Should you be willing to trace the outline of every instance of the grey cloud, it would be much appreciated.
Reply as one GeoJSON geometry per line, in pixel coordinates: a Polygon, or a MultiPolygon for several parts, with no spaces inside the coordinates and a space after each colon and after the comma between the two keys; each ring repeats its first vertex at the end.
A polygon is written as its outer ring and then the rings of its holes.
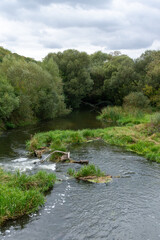
{"type": "Polygon", "coordinates": [[[69,5],[74,6],[80,5],[81,6],[100,7],[106,6],[112,2],[112,0],[81,0],[17,0],[20,5],[23,6],[27,8],[32,8],[41,5],[59,4],[69,5]]]}
{"type": "Polygon", "coordinates": [[[16,42],[18,38],[16,36],[8,34],[4,34],[6,35],[0,36],[0,42],[14,43],[16,42]]]}
{"type": "Polygon", "coordinates": [[[117,50],[122,49],[135,49],[148,48],[153,42],[153,40],[149,39],[144,39],[141,37],[137,37],[136,39],[133,35],[132,37],[130,36],[131,37],[125,38],[117,39],[117,42],[116,39],[112,42],[111,41],[108,47],[109,49],[113,49],[117,50]]]}
{"type": "MultiPolygon", "coordinates": [[[[109,50],[128,49],[133,49],[148,48],[156,40],[160,41],[160,0],[121,0],[117,1],[109,0],[62,0],[20,0],[10,1],[0,0],[0,17],[5,17],[8,21],[12,20],[16,24],[23,25],[25,29],[25,34],[23,33],[22,43],[27,37],[27,41],[23,44],[29,44],[29,41],[38,46],[42,46],[43,49],[60,49],[70,47],[78,48],[86,46],[94,49],[105,48],[109,50]]],[[[3,38],[8,45],[13,42],[20,44],[18,40],[14,39],[14,29],[13,33],[3,38]]],[[[19,31],[19,36],[22,36],[21,27],[19,31]]]]}
{"type": "Polygon", "coordinates": [[[61,49],[62,47],[63,46],[59,43],[51,40],[40,40],[39,43],[43,45],[43,47],[51,49],[61,49]]]}
{"type": "Polygon", "coordinates": [[[136,0],[131,0],[129,1],[134,3],[135,2],[143,4],[147,6],[149,6],[153,8],[159,8],[160,6],[160,1],[158,0],[142,0],[134,1],[136,0]]]}
{"type": "Polygon", "coordinates": [[[48,6],[52,4],[56,4],[57,5],[61,4],[62,5],[75,7],[79,6],[82,8],[102,8],[106,7],[113,2],[112,1],[112,0],[71,0],[23,0],[9,1],[1,0],[0,3],[0,12],[1,14],[10,16],[10,18],[17,18],[20,13],[20,10],[23,9],[34,10],[35,12],[35,8],[37,10],[42,6],[48,6]]]}

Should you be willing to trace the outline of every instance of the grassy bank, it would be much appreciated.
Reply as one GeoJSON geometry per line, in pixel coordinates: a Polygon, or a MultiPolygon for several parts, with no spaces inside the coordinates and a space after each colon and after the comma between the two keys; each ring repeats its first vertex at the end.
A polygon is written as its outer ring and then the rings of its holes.
{"type": "Polygon", "coordinates": [[[4,172],[1,168],[0,171],[0,225],[1,225],[6,221],[10,219],[15,219],[24,215],[29,214],[38,210],[40,206],[44,204],[45,200],[44,193],[48,191],[48,190],[52,188],[55,182],[56,178],[54,174],[48,174],[45,172],[41,171],[34,175],[30,176],[29,176],[25,174],[21,174],[18,172],[14,174],[4,172]]]}
{"type": "Polygon", "coordinates": [[[160,129],[153,124],[149,123],[147,124],[141,124],[132,126],[114,127],[108,127],[110,128],[92,130],[88,129],[76,131],[69,130],[63,131],[58,130],[56,131],[51,131],[44,133],[39,133],[33,136],[33,138],[27,143],[27,147],[29,151],[33,151],[42,147],[49,146],[51,150],[58,150],[67,151],[69,144],[77,144],[89,142],[95,139],[102,139],[107,143],[119,146],[123,146],[126,149],[132,151],[141,155],[152,161],[160,162],[160,129]]]}
{"type": "Polygon", "coordinates": [[[136,124],[147,123],[149,123],[151,120],[151,116],[154,115],[150,113],[151,111],[152,110],[144,111],[141,109],[131,107],[133,108],[130,108],[117,106],[111,107],[109,106],[103,109],[102,109],[101,113],[97,118],[97,119],[102,121],[103,122],[112,122],[117,124],[121,126],[126,126],[124,125],[131,126],[132,126],[136,124]]]}

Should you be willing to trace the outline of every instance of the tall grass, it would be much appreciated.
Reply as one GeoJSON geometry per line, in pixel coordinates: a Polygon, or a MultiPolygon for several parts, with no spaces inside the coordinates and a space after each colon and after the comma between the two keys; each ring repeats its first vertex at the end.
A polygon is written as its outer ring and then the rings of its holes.
{"type": "Polygon", "coordinates": [[[122,107],[116,107],[118,106],[112,107],[109,106],[103,109],[102,110],[101,114],[98,118],[98,119],[103,120],[109,122],[116,122],[124,116],[122,107]]]}
{"type": "Polygon", "coordinates": [[[113,107],[112,107],[109,106],[103,109],[102,110],[100,116],[96,117],[100,120],[106,122],[111,122],[115,123],[119,125],[132,125],[136,124],[145,123],[150,121],[148,113],[144,113],[141,109],[136,108],[118,107],[117,106],[113,107]]]}
{"type": "Polygon", "coordinates": [[[72,169],[68,169],[68,174],[75,177],[76,178],[78,178],[90,176],[102,177],[105,176],[105,173],[100,170],[98,166],[97,168],[94,164],[90,164],[88,165],[87,165],[83,167],[80,167],[82,168],[78,171],[77,172],[72,169]]]}
{"type": "Polygon", "coordinates": [[[54,174],[48,174],[45,172],[41,171],[34,175],[30,176],[29,176],[25,174],[21,174],[18,172],[14,174],[4,172],[1,168],[0,171],[0,225],[4,223],[6,220],[11,219],[15,219],[24,215],[34,212],[39,209],[40,206],[45,203],[44,193],[53,187],[54,183],[55,183],[56,177],[54,174]]]}

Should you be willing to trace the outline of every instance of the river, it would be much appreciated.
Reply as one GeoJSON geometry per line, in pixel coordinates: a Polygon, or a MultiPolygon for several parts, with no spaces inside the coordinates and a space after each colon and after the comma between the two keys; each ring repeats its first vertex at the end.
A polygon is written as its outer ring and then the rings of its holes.
{"type": "MultiPolygon", "coordinates": [[[[61,164],[45,163],[41,165],[36,165],[32,162],[39,161],[36,159],[31,159],[27,157],[27,153],[25,149],[25,143],[34,132],[47,131],[53,129],[72,129],[93,128],[102,127],[100,123],[95,118],[95,114],[90,112],[85,111],[78,113],[73,113],[69,116],[62,119],[57,119],[51,122],[38,124],[33,126],[25,127],[5,132],[0,138],[0,163],[3,168],[7,170],[14,171],[19,168],[22,171],[35,172],[41,169],[46,169],[50,172],[55,172],[58,177],[63,179],[62,183],[55,184],[54,188],[46,197],[46,203],[38,212],[27,217],[14,221],[9,221],[4,227],[0,229],[0,239],[13,240],[97,240],[105,239],[114,240],[160,240],[160,164],[152,163],[143,158],[118,147],[108,145],[100,141],[81,145],[70,149],[72,158],[77,160],[86,159],[98,166],[109,175],[116,176],[120,176],[120,178],[113,178],[112,182],[105,184],[96,184],[88,183],[69,178],[66,173],[71,164],[61,164]]],[[[77,168],[81,166],[75,165],[71,166],[77,168]]]]}

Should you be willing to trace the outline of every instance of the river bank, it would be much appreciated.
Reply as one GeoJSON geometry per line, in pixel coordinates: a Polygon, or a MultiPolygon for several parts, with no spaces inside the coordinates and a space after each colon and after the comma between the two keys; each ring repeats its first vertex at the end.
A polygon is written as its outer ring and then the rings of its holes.
{"type": "MultiPolygon", "coordinates": [[[[87,111],[74,113],[67,117],[49,122],[39,123],[36,125],[10,130],[3,133],[0,138],[0,167],[13,173],[19,169],[29,175],[33,174],[42,169],[50,173],[55,173],[58,179],[62,179],[61,184],[55,184],[53,190],[47,194],[45,203],[38,211],[34,213],[16,220],[8,221],[0,228],[0,239],[4,240],[53,239],[95,239],[130,239],[134,240],[157,239],[160,234],[159,224],[160,220],[160,208],[159,204],[160,198],[159,191],[160,177],[160,165],[156,163],[151,163],[144,158],[132,152],[126,151],[124,147],[119,147],[107,144],[98,137],[93,138],[94,134],[90,130],[83,130],[88,128],[97,129],[104,136],[102,127],[96,119],[96,115],[87,111]],[[110,183],[104,184],[93,184],[71,178],[67,175],[68,168],[74,168],[76,172],[80,170],[80,165],[67,163],[63,164],[49,161],[42,164],[34,164],[35,160],[40,163],[40,161],[34,157],[28,157],[28,153],[25,148],[25,142],[31,138],[36,132],[46,132],[59,129],[59,133],[62,137],[62,130],[70,129],[75,130],[82,129],[85,136],[90,135],[90,137],[86,137],[84,143],[71,144],[71,141],[65,145],[71,153],[71,158],[78,161],[87,159],[90,164],[94,164],[107,174],[114,176],[120,176],[120,178],[114,178],[110,183]]],[[[73,135],[72,139],[77,137],[73,134],[76,131],[71,131],[73,135]]],[[[146,124],[144,131],[148,131],[146,124]]],[[[111,132],[108,128],[109,133],[111,139],[111,132]]],[[[154,133],[145,134],[152,136],[154,133]]],[[[123,129],[120,126],[119,131],[123,129]]],[[[111,131],[115,133],[115,130],[111,131]]]]}
{"type": "Polygon", "coordinates": [[[75,144],[88,143],[92,141],[101,139],[110,144],[125,147],[126,150],[132,151],[138,154],[143,156],[149,160],[154,161],[160,163],[160,134],[155,130],[157,129],[152,128],[150,124],[139,124],[139,125],[119,127],[110,127],[102,129],[89,129],[74,131],[70,130],[62,131],[64,130],[50,131],[48,132],[35,134],[30,141],[27,142],[27,149],[32,152],[43,147],[48,147],[53,151],[55,150],[66,151],[71,144],[75,144]]]}

